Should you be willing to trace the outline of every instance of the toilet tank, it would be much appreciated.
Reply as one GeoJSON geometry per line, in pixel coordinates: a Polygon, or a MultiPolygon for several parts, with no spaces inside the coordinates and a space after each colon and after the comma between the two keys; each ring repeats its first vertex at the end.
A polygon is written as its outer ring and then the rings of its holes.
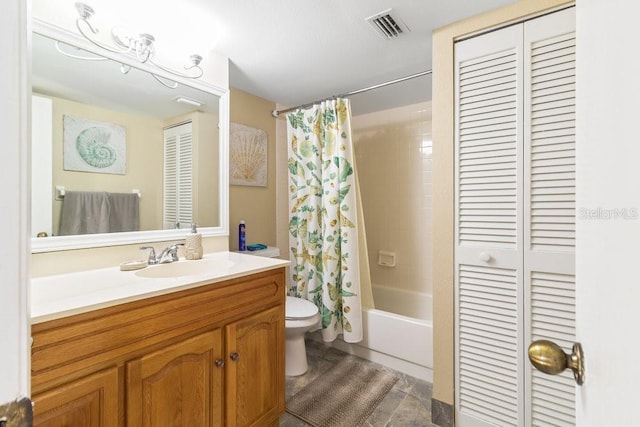
{"type": "Polygon", "coordinates": [[[265,249],[253,251],[246,250],[248,251],[243,251],[240,253],[251,255],[266,257],[274,258],[278,258],[280,255],[280,251],[278,247],[275,247],[269,246],[265,249]]]}

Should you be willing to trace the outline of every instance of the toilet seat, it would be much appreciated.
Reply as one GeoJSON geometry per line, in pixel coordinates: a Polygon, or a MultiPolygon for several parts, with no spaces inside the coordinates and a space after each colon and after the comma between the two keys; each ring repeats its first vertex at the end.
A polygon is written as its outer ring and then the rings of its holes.
{"type": "Polygon", "coordinates": [[[286,298],[285,311],[285,319],[287,320],[304,319],[313,317],[317,315],[319,311],[315,304],[305,299],[287,296],[286,298]]]}

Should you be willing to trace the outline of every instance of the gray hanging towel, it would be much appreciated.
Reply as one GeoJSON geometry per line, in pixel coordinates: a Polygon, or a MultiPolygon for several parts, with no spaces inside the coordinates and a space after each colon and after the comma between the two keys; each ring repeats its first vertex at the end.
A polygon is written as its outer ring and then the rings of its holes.
{"type": "Polygon", "coordinates": [[[109,193],[108,195],[110,208],[109,227],[109,232],[120,232],[139,231],[139,198],[138,194],[132,193],[109,193]]]}
{"type": "Polygon", "coordinates": [[[66,235],[89,234],[104,233],[109,231],[109,203],[107,193],[103,192],[89,192],[67,191],[65,194],[61,214],[59,235],[66,235]]]}

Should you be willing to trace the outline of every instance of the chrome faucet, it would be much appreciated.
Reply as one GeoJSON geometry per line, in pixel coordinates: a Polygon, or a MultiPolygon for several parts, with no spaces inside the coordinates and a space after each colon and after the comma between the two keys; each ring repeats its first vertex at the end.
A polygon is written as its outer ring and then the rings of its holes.
{"type": "Polygon", "coordinates": [[[184,246],[184,243],[176,243],[169,246],[163,250],[158,258],[158,263],[169,263],[174,262],[179,260],[177,253],[179,246],[184,246]]]}
{"type": "Polygon", "coordinates": [[[159,256],[156,256],[154,247],[148,246],[141,246],[140,249],[145,250],[149,249],[148,265],[152,265],[166,263],[171,263],[179,260],[177,252],[179,246],[184,246],[184,243],[176,243],[169,246],[162,251],[159,256]]]}

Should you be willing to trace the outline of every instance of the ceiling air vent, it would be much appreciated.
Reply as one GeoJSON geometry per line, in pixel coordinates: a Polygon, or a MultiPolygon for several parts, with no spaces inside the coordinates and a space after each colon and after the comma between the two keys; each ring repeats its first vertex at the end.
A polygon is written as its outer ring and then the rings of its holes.
{"type": "Polygon", "coordinates": [[[392,9],[389,9],[382,12],[380,12],[365,19],[376,32],[379,35],[386,40],[394,39],[402,34],[411,31],[398,16],[393,13],[392,9]]]}

